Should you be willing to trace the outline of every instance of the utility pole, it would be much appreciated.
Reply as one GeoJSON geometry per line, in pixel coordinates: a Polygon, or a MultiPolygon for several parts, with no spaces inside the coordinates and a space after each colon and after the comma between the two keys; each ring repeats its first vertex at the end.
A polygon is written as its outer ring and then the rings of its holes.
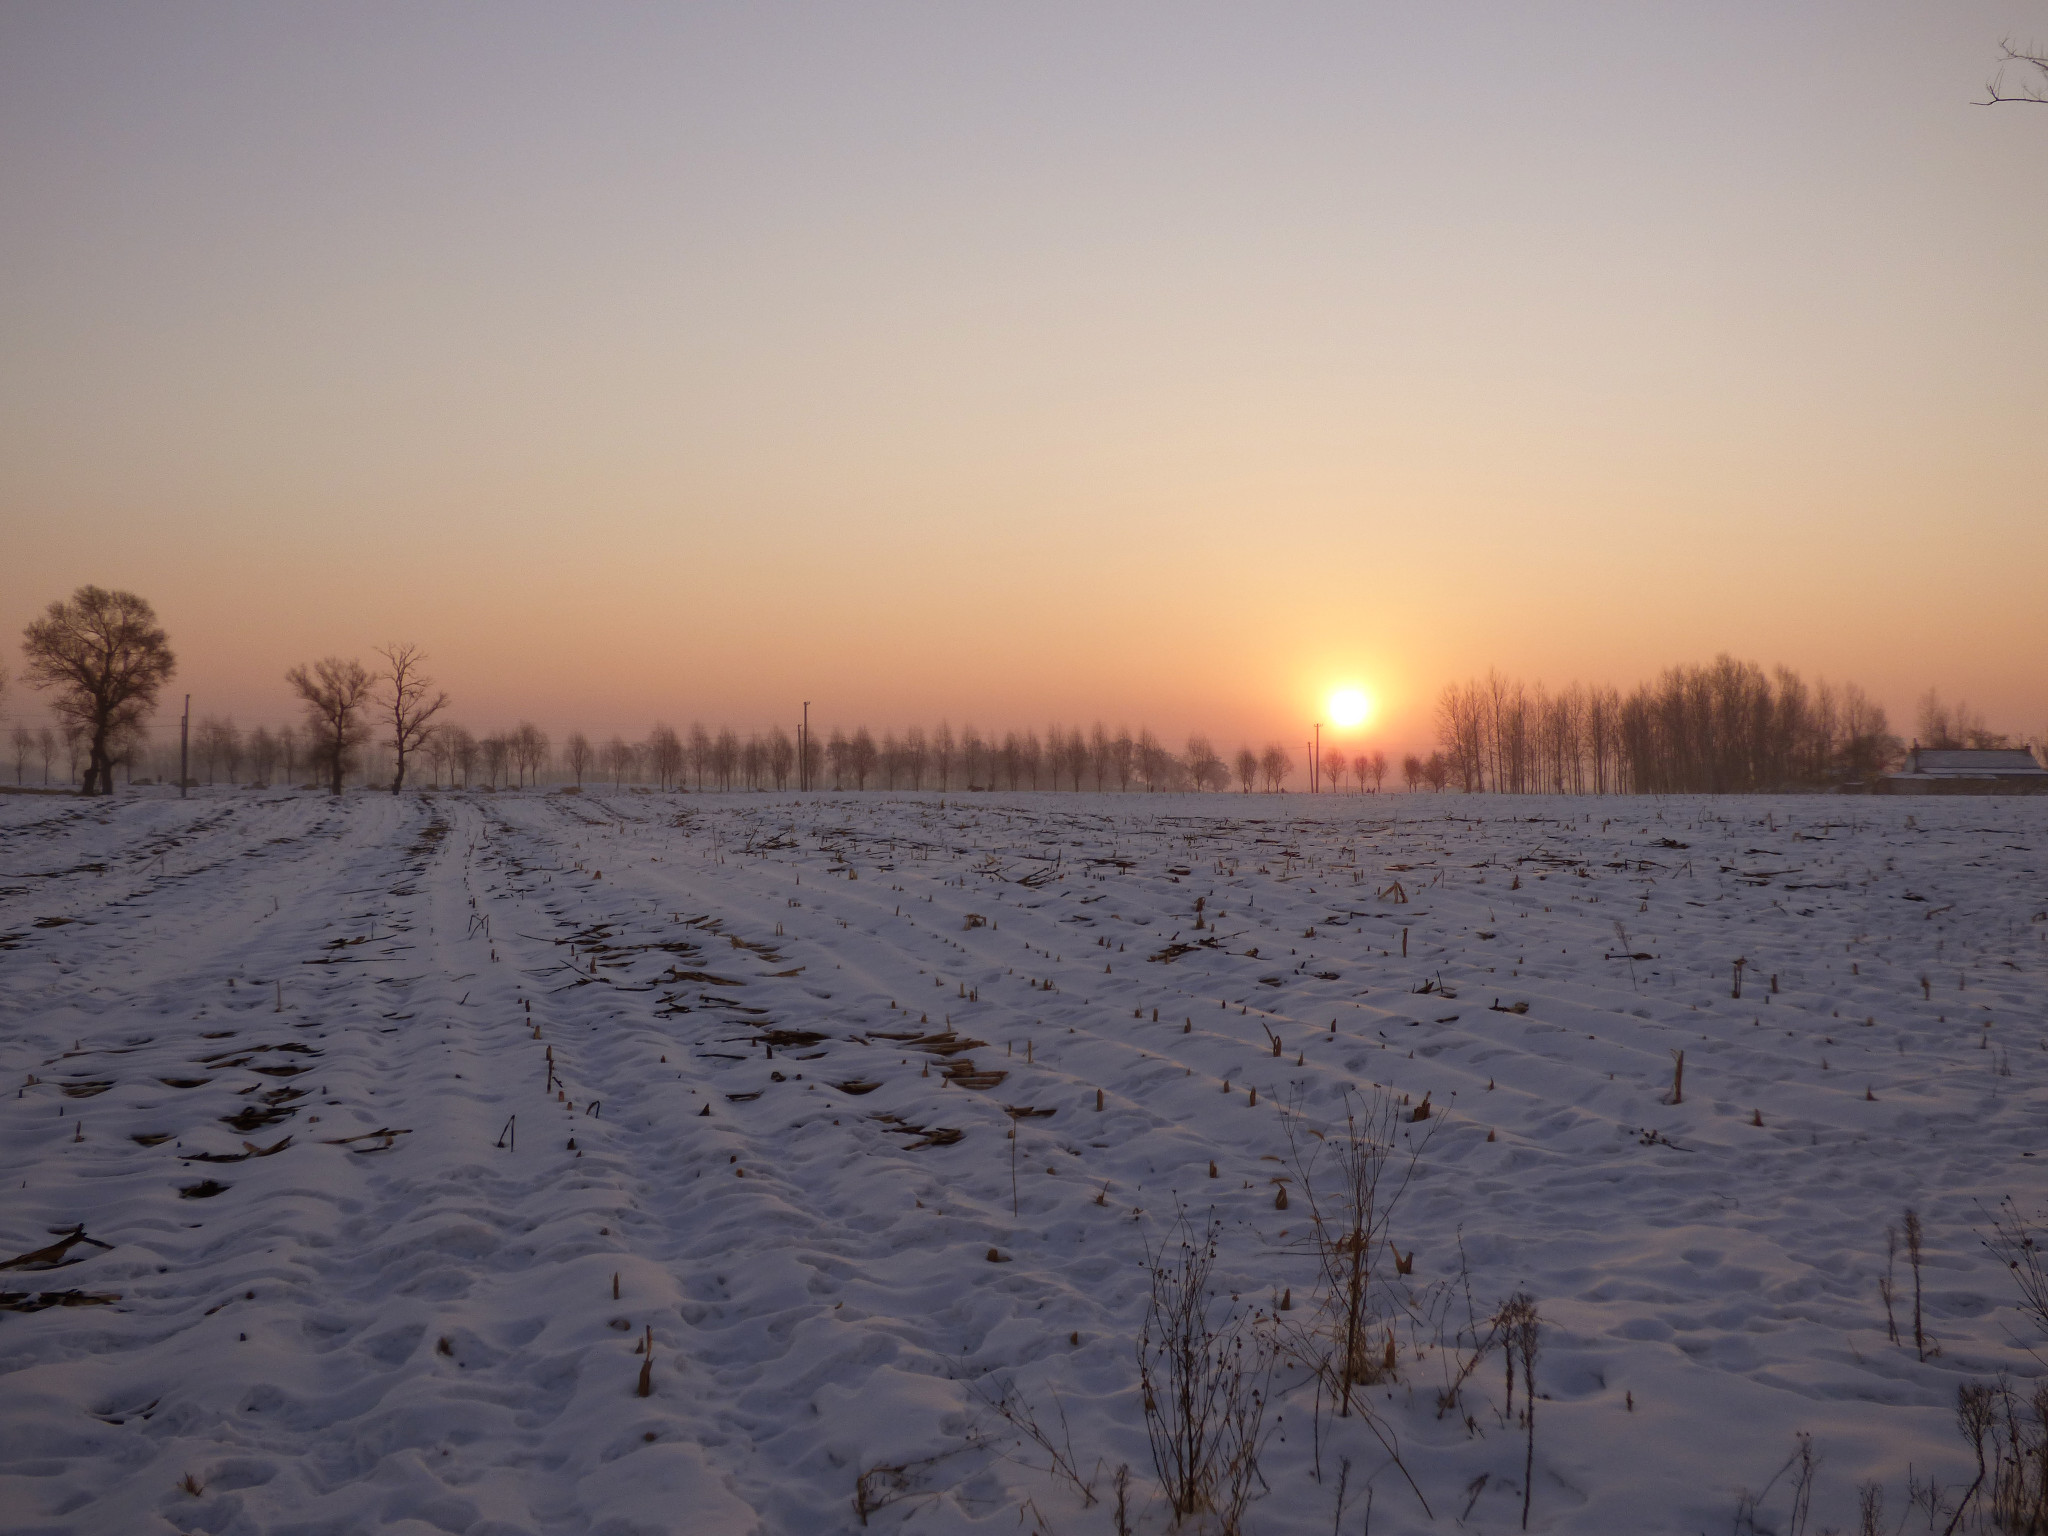
{"type": "Polygon", "coordinates": [[[799,734],[800,772],[800,793],[809,792],[808,710],[810,701],[803,701],[803,719],[799,734]]]}
{"type": "Polygon", "coordinates": [[[180,798],[187,798],[189,743],[189,715],[190,695],[185,695],[184,700],[184,708],[180,724],[180,798]]]}
{"type": "Polygon", "coordinates": [[[1315,738],[1314,746],[1312,750],[1312,787],[1314,792],[1320,792],[1320,722],[1314,724],[1315,738]]]}

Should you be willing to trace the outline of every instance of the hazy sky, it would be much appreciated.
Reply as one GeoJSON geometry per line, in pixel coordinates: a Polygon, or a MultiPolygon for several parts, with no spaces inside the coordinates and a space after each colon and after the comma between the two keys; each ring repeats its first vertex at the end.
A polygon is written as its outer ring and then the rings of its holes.
{"type": "Polygon", "coordinates": [[[656,718],[764,724],[811,698],[822,722],[1096,720],[1298,741],[1330,685],[1353,680],[1381,698],[1386,744],[1423,743],[1437,686],[1494,665],[1529,679],[1631,681],[1720,650],[1866,684],[1904,718],[1930,682],[2024,731],[2048,719],[2048,108],[1975,106],[2003,38],[2048,40],[2048,5],[2037,3],[1206,5],[107,5],[0,3],[0,624],[10,641],[39,605],[87,580],[144,592],[170,627],[196,708],[281,719],[287,664],[403,637],[425,644],[467,723],[639,728],[656,718]]]}

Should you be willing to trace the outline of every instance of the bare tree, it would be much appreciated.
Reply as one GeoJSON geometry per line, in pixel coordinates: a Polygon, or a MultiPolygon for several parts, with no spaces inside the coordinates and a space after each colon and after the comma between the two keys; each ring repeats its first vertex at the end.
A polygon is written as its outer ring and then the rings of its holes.
{"type": "Polygon", "coordinates": [[[494,791],[498,788],[500,780],[510,769],[512,754],[511,740],[506,732],[495,732],[481,740],[480,749],[489,785],[494,791]]]}
{"type": "MultiPolygon", "coordinates": [[[[564,759],[574,775],[574,782],[580,787],[593,759],[593,749],[588,739],[581,731],[569,735],[564,748],[564,759]]],[[[678,777],[681,770],[678,766],[678,777]]]]}
{"type": "Polygon", "coordinates": [[[310,757],[328,774],[330,792],[338,796],[358,750],[371,733],[365,716],[374,701],[375,677],[358,661],[328,656],[309,669],[303,665],[290,669],[285,678],[304,705],[310,757]]]}
{"type": "Polygon", "coordinates": [[[942,720],[933,736],[931,749],[934,769],[938,779],[938,788],[942,793],[950,789],[950,782],[956,750],[955,740],[950,725],[942,720]]]}
{"type": "Polygon", "coordinates": [[[823,750],[810,730],[805,729],[796,745],[796,754],[801,765],[801,782],[815,788],[819,786],[824,764],[823,750]]]}
{"type": "Polygon", "coordinates": [[[17,724],[12,729],[9,740],[13,750],[18,787],[24,782],[25,767],[36,746],[36,735],[24,725],[17,724]]]}
{"type": "Polygon", "coordinates": [[[1076,727],[1059,739],[1058,747],[1060,766],[1069,778],[1071,788],[1075,793],[1080,790],[1082,777],[1089,765],[1091,755],[1088,740],[1080,728],[1076,727]]]}
{"type": "Polygon", "coordinates": [[[1987,105],[2012,102],[2048,105],[2048,53],[2035,46],[2020,48],[2007,39],[2001,43],[2001,59],[1987,86],[1987,98],[1976,104],[1987,105]],[[2023,82],[2016,90],[2007,87],[2007,72],[2017,65],[2023,82]],[[2029,70],[2033,71],[2035,78],[2026,77],[2029,70]]]}
{"type": "Polygon", "coordinates": [[[1138,776],[1149,792],[1163,792],[1177,787],[1180,765],[1178,758],[1164,748],[1148,727],[1140,730],[1136,748],[1136,764],[1138,776]]]}
{"type": "Polygon", "coordinates": [[[681,777],[685,764],[686,753],[681,739],[671,727],[658,723],[650,731],[646,746],[647,760],[660,788],[666,790],[681,777]]]}
{"type": "Polygon", "coordinates": [[[689,727],[688,740],[688,755],[690,768],[694,778],[696,791],[703,792],[705,773],[713,767],[714,751],[711,737],[701,724],[694,723],[689,727]]]}
{"type": "Polygon", "coordinates": [[[390,791],[395,795],[402,790],[409,757],[423,748],[436,729],[436,718],[450,703],[447,693],[434,690],[433,679],[424,672],[425,655],[414,642],[392,642],[378,650],[387,665],[376,679],[384,691],[377,699],[390,733],[385,742],[394,752],[394,774],[390,791]]]}
{"type": "MultiPolygon", "coordinates": [[[[1389,767],[1388,757],[1383,750],[1375,750],[1371,755],[1369,761],[1369,769],[1374,792],[1378,793],[1381,789],[1389,767]]],[[[1365,774],[1360,772],[1361,786],[1365,774]]]]}
{"type": "Polygon", "coordinates": [[[36,746],[40,761],[43,786],[48,787],[51,767],[57,751],[58,737],[49,726],[38,727],[35,734],[36,746]]]}
{"type": "Polygon", "coordinates": [[[1241,746],[1234,759],[1235,774],[1243,793],[1250,794],[1255,787],[1259,771],[1259,756],[1248,746],[1241,746]]]}
{"type": "Polygon", "coordinates": [[[1184,762],[1189,780],[1196,791],[1205,791],[1212,788],[1227,790],[1230,780],[1230,773],[1206,736],[1197,734],[1190,737],[1185,750],[1184,762]]]}
{"type": "MultiPolygon", "coordinates": [[[[604,766],[612,775],[615,789],[621,787],[625,778],[634,771],[636,755],[634,747],[615,734],[607,743],[604,749],[604,766]]],[[[693,728],[693,734],[702,734],[697,728],[693,728]]]]}
{"type": "Polygon", "coordinates": [[[508,742],[521,787],[530,782],[537,784],[549,758],[551,744],[547,734],[530,721],[521,721],[509,735],[508,742]]]}
{"type": "Polygon", "coordinates": [[[151,606],[136,594],[84,585],[67,600],[51,602],[43,616],[26,626],[23,645],[27,663],[23,678],[36,690],[53,692],[50,709],[87,744],[88,767],[83,788],[86,794],[112,794],[111,741],[136,727],[154,709],[160,689],[175,671],[175,659],[151,606]]]}
{"type": "Polygon", "coordinates": [[[252,770],[253,782],[267,786],[274,772],[279,756],[278,743],[267,727],[259,726],[247,737],[247,748],[252,770]]]}
{"type": "Polygon", "coordinates": [[[468,789],[480,755],[480,745],[472,733],[461,725],[450,725],[443,730],[442,737],[448,749],[451,766],[451,789],[454,771],[461,773],[463,789],[468,789]]]}
{"type": "Polygon", "coordinates": [[[864,790],[868,778],[875,772],[878,754],[873,738],[865,726],[860,726],[845,744],[844,769],[854,780],[856,790],[864,790]]]}
{"type": "Polygon", "coordinates": [[[232,778],[233,767],[240,757],[240,735],[232,720],[210,715],[201,719],[193,738],[193,746],[208,786],[215,784],[216,770],[226,766],[232,778]]]}
{"type": "Polygon", "coordinates": [[[279,728],[275,737],[284,767],[285,780],[288,785],[295,785],[296,763],[300,747],[299,731],[288,724],[279,728]]]}
{"type": "Polygon", "coordinates": [[[1294,764],[1290,754],[1278,744],[1271,744],[1260,754],[1259,767],[1267,793],[1277,792],[1281,785],[1292,772],[1294,764]]]}
{"type": "Polygon", "coordinates": [[[1119,791],[1128,792],[1136,765],[1137,747],[1127,728],[1120,727],[1118,732],[1109,744],[1109,757],[1111,771],[1117,782],[1119,791]]]}
{"type": "Polygon", "coordinates": [[[771,732],[767,742],[768,769],[773,778],[778,791],[785,789],[795,763],[795,748],[787,732],[779,724],[771,732]]]}

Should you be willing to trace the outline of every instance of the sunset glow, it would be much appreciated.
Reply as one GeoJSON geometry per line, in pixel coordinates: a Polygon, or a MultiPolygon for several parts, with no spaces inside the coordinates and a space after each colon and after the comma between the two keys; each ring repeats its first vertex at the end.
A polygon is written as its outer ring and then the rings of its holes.
{"type": "MultiPolygon", "coordinates": [[[[1530,683],[1632,686],[1719,652],[1865,688],[1900,724],[1934,685],[2016,734],[2048,722],[2040,422],[2048,411],[2047,223],[2040,114],[1973,108],[2022,9],[1881,2],[1870,7],[1562,8],[828,8],[791,17],[744,6],[504,9],[483,22],[459,9],[15,6],[0,14],[0,199],[8,209],[0,377],[0,623],[8,634],[85,581],[141,594],[163,619],[195,710],[252,725],[296,718],[286,668],[403,639],[421,645],[463,725],[642,735],[660,721],[831,728],[1120,726],[1261,749],[1320,719],[1398,752],[1435,750],[1440,689],[1498,668],[1530,683]],[[1304,600],[1305,570],[1348,597],[1304,600]]],[[[0,732],[45,724],[39,695],[0,697],[0,732]]]]}
{"type": "Polygon", "coordinates": [[[1346,687],[1333,692],[1328,702],[1328,711],[1331,721],[1341,729],[1354,729],[1364,724],[1371,714],[1371,701],[1361,689],[1346,687]]]}

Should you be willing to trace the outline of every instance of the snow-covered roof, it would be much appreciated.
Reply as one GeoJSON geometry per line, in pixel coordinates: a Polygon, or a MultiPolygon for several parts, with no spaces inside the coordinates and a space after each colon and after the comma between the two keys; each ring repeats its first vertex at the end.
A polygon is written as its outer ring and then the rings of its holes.
{"type": "Polygon", "coordinates": [[[1906,773],[1927,776],[2048,776],[2048,768],[2043,768],[2028,749],[1934,749],[1916,748],[1909,754],[1906,773]]]}

